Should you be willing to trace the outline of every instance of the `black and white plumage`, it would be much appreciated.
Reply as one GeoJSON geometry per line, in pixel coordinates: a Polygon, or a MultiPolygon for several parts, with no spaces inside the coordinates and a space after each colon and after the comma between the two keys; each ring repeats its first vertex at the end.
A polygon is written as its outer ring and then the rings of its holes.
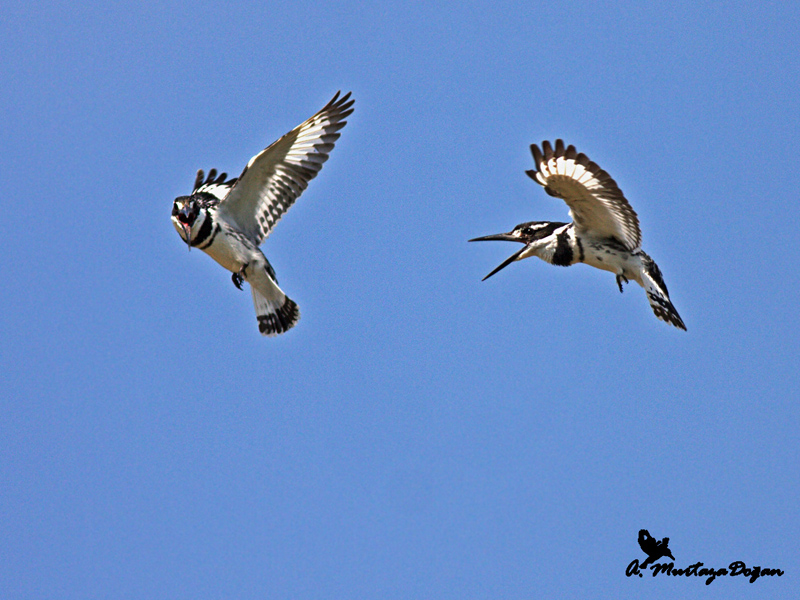
{"type": "Polygon", "coordinates": [[[554,147],[547,141],[543,141],[541,151],[536,144],[531,146],[535,168],[525,172],[542,186],[549,195],[563,199],[570,208],[571,223],[535,222],[522,223],[508,233],[480,237],[469,241],[483,241],[496,240],[521,242],[525,246],[486,276],[484,280],[513,262],[532,256],[536,256],[553,265],[566,266],[581,262],[614,273],[620,290],[623,282],[634,281],[644,288],[654,313],[660,319],[685,331],[685,325],[671,301],[660,270],[654,261],[641,248],[641,234],[637,215],[615,182],[608,174],[571,145],[565,147],[563,140],[557,139],[554,147]]]}
{"type": "Polygon", "coordinates": [[[338,91],[331,101],[316,114],[269,146],[250,160],[238,178],[226,180],[227,174],[211,169],[206,178],[202,170],[198,171],[192,195],[175,198],[171,221],[181,237],[189,246],[201,249],[233,274],[232,281],[240,290],[242,281],[250,283],[260,333],[271,336],[285,332],[296,324],[299,318],[299,308],[278,286],[274,271],[259,247],[282,217],[321,169],[346,123],[345,119],[352,113],[354,101],[349,93],[341,97],[338,91]]]}

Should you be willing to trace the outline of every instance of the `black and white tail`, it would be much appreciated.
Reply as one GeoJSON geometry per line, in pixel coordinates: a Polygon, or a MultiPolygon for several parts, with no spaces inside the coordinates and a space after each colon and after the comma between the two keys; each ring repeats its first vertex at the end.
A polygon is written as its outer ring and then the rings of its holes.
{"type": "Polygon", "coordinates": [[[266,298],[257,291],[255,287],[251,288],[260,334],[267,336],[275,336],[291,329],[298,321],[300,317],[299,306],[287,296],[283,295],[282,300],[278,299],[272,300],[266,298]]]}
{"type": "Polygon", "coordinates": [[[642,263],[644,268],[643,285],[653,311],[656,317],[676,327],[686,331],[686,327],[677,311],[669,298],[667,287],[664,281],[660,270],[656,263],[646,253],[641,252],[642,263]]]}

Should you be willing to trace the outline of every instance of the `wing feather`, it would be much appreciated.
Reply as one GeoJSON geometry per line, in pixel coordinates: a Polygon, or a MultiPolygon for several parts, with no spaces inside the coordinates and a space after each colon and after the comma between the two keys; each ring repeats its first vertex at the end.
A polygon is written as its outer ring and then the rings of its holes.
{"type": "Polygon", "coordinates": [[[218,175],[216,169],[211,168],[206,178],[203,170],[198,170],[196,177],[192,195],[199,195],[204,196],[210,194],[213,198],[213,203],[217,203],[224,199],[228,194],[237,181],[236,178],[226,181],[227,173],[222,173],[218,175]]]}
{"type": "Polygon", "coordinates": [[[236,224],[240,229],[258,245],[267,237],[275,225],[307,187],[309,181],[315,177],[328,157],[340,135],[339,131],[346,125],[346,117],[353,113],[353,101],[349,92],[342,97],[338,91],[331,101],[313,116],[269,146],[251,159],[224,199],[219,208],[219,213],[236,224]]]}
{"type": "Polygon", "coordinates": [[[563,140],[557,139],[553,148],[549,141],[543,141],[540,148],[535,144],[530,147],[536,168],[525,172],[544,188],[546,192],[565,201],[578,231],[583,231],[592,236],[614,238],[633,252],[641,247],[641,234],[637,215],[613,179],[583,153],[577,153],[573,145],[565,147],[563,140]]]}

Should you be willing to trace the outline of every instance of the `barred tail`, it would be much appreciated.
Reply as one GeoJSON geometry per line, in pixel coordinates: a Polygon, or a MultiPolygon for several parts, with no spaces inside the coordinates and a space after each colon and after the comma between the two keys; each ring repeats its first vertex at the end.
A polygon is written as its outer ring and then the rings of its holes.
{"type": "Polygon", "coordinates": [[[251,289],[260,333],[266,336],[274,336],[286,332],[296,324],[300,317],[299,309],[296,303],[282,293],[282,298],[277,298],[273,300],[268,299],[258,292],[252,285],[251,289]]]}
{"type": "Polygon", "coordinates": [[[669,298],[668,291],[662,275],[656,263],[645,253],[641,252],[642,263],[644,268],[643,286],[646,291],[649,302],[656,317],[680,329],[686,331],[686,327],[677,311],[669,298]]]}
{"type": "Polygon", "coordinates": [[[648,289],[647,294],[650,304],[656,317],[676,327],[685,331],[686,327],[676,309],[667,296],[663,295],[657,290],[648,289]]]}

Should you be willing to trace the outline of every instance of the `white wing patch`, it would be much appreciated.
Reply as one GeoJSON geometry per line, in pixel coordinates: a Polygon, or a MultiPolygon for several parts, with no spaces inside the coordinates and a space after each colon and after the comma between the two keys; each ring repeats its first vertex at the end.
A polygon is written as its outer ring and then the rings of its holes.
{"type": "Polygon", "coordinates": [[[233,179],[226,181],[227,173],[221,173],[218,177],[216,169],[211,169],[208,174],[208,178],[205,178],[203,170],[198,170],[192,194],[210,194],[219,201],[223,200],[226,197],[237,180],[233,179]]]}
{"type": "Polygon", "coordinates": [[[222,202],[218,210],[222,217],[232,222],[258,245],[269,235],[275,225],[307,187],[309,181],[315,177],[328,157],[340,135],[339,131],[346,125],[345,118],[353,112],[353,101],[348,93],[340,98],[338,91],[333,99],[316,114],[251,159],[222,202]]]}
{"type": "Polygon", "coordinates": [[[557,139],[554,149],[548,141],[543,141],[541,151],[535,143],[531,148],[536,169],[527,171],[528,175],[544,187],[547,193],[564,200],[568,205],[577,230],[593,237],[616,239],[631,251],[639,250],[641,239],[638,217],[613,179],[603,170],[582,153],[578,154],[572,145],[565,148],[563,140],[557,139]]]}

